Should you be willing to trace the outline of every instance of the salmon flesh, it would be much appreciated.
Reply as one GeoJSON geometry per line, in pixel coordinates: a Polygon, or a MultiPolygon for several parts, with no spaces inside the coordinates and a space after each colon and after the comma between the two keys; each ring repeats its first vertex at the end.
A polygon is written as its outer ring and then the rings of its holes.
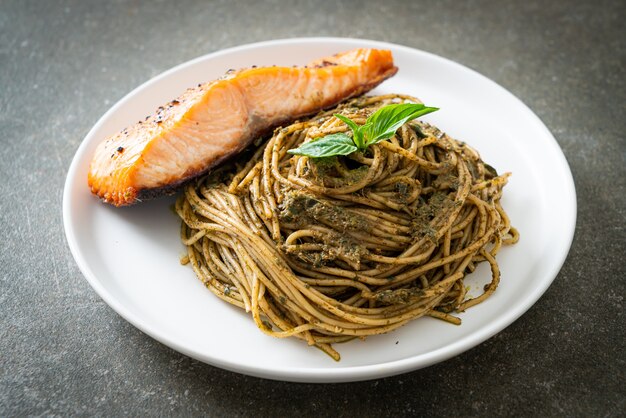
{"type": "Polygon", "coordinates": [[[230,72],[219,79],[189,89],[176,99],[158,108],[154,114],[107,138],[99,144],[92,159],[88,175],[88,184],[92,192],[106,202],[118,206],[130,205],[143,200],[174,192],[186,182],[207,172],[212,168],[243,150],[255,139],[276,127],[335,105],[344,100],[367,92],[397,72],[390,50],[356,49],[315,61],[304,67],[256,67],[230,72]]]}

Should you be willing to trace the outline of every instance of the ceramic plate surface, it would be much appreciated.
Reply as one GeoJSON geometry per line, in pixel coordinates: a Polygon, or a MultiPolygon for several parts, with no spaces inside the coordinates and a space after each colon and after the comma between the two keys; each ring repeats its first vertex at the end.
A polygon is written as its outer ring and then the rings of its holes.
{"type": "MultiPolygon", "coordinates": [[[[256,43],[209,54],[176,67],[147,82],[130,93],[109,110],[90,131],[78,149],[68,173],[64,193],[63,211],[65,230],[72,253],[83,274],[102,299],[124,318],[150,336],[184,354],[213,365],[238,372],[272,379],[313,382],[335,382],[371,379],[415,370],[452,357],[484,341],[513,322],[536,302],[557,275],[571,245],[576,219],[576,205],[574,183],[567,163],[553,136],[533,112],[504,88],[466,67],[432,54],[402,46],[365,40],[334,38],[307,38],[256,43]],[[116,208],[102,203],[90,193],[86,183],[89,162],[97,144],[109,135],[144,117],[194,84],[217,78],[229,69],[252,66],[305,64],[311,60],[356,47],[391,48],[399,72],[371,93],[409,93],[442,110],[423,118],[456,138],[466,142],[479,151],[483,159],[501,172],[513,172],[501,202],[522,237],[517,245],[503,248],[497,257],[502,273],[500,285],[491,299],[461,314],[463,325],[456,326],[430,318],[421,318],[389,334],[336,345],[343,359],[339,362],[295,339],[275,339],[261,333],[248,315],[216,298],[196,278],[190,267],[179,265],[179,257],[186,252],[179,240],[179,221],[169,208],[175,199],[165,198],[126,208],[116,208]]],[[[475,293],[490,277],[488,266],[482,265],[466,281],[475,293]]]]}

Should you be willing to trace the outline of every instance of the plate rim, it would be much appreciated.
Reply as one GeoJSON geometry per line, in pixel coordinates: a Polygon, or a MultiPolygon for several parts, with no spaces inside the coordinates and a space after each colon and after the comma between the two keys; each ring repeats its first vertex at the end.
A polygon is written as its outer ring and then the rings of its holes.
{"type": "Polygon", "coordinates": [[[300,38],[287,38],[250,43],[219,50],[202,55],[177,65],[147,80],[127,93],[102,115],[85,136],[76,150],[66,177],[63,192],[62,212],[65,235],[72,255],[84,277],[104,302],[123,318],[141,331],[154,339],[179,352],[202,362],[234,372],[275,380],[312,383],[357,381],[374,379],[404,373],[423,368],[456,356],[482,343],[513,323],[536,303],[556,278],[568,255],[574,238],[577,215],[577,205],[575,185],[571,170],[563,152],[549,129],[533,111],[515,95],[499,84],[469,67],[452,60],[427,51],[399,44],[368,39],[336,37],[304,37],[300,38]],[[237,52],[272,46],[312,43],[345,43],[366,44],[371,47],[402,50],[412,53],[417,53],[473,73],[515,101],[542,130],[553,152],[560,160],[554,164],[559,168],[564,179],[563,190],[569,199],[565,207],[569,212],[562,217],[568,236],[562,237],[563,249],[554,260],[548,276],[552,279],[543,281],[528,294],[521,304],[516,305],[504,315],[499,317],[467,336],[434,351],[376,364],[330,368],[278,367],[254,367],[210,356],[183,346],[148,324],[128,309],[105,288],[89,266],[78,245],[75,229],[71,219],[71,205],[72,185],[77,173],[81,157],[89,145],[89,139],[119,107],[133,96],[173,73],[202,61],[237,52]]]}

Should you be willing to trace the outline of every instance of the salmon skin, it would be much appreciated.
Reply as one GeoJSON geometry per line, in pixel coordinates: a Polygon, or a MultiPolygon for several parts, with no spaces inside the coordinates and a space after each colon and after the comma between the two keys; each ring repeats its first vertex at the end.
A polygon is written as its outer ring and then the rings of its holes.
{"type": "Polygon", "coordinates": [[[92,192],[106,202],[118,206],[130,205],[143,200],[174,192],[186,182],[204,173],[244,149],[256,138],[283,124],[333,106],[344,100],[367,92],[397,72],[390,50],[356,49],[317,60],[304,67],[255,67],[229,72],[221,78],[189,89],[176,99],[158,108],[154,114],[110,137],[99,144],[92,159],[88,175],[88,184],[92,192]]]}

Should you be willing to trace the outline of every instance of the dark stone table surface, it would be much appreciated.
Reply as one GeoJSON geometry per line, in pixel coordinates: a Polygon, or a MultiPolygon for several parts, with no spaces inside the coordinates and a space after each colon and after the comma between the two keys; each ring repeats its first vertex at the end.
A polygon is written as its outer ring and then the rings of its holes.
{"type": "Polygon", "coordinates": [[[622,1],[311,1],[17,1],[0,1],[0,231],[0,416],[69,415],[351,416],[626,416],[624,284],[626,280],[626,111],[626,3],[622,1]],[[269,381],[225,371],[188,358],[151,339],[121,318],[96,295],[80,272],[69,251],[62,227],[62,188],[73,154],[92,125],[121,97],[146,80],[175,65],[210,52],[255,41],[306,36],[356,37],[387,41],[426,50],[471,67],[510,90],[536,112],[556,137],[571,167],[577,189],[578,217],[574,241],[564,266],[549,290],[524,316],[490,340],[448,361],[401,376],[357,383],[316,385],[269,381]]]}

